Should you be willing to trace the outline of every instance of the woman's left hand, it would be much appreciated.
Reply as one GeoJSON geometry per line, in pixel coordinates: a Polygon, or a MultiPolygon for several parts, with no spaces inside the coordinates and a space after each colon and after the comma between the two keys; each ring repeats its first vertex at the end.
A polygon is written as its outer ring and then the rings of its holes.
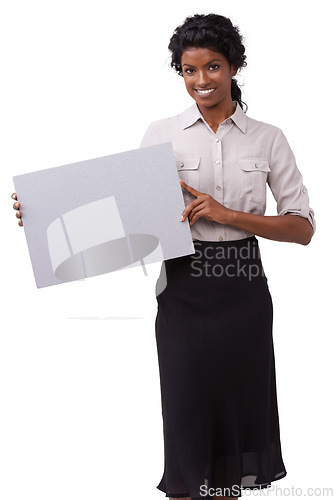
{"type": "Polygon", "coordinates": [[[188,216],[190,226],[192,226],[198,218],[203,217],[208,220],[217,222],[223,224],[228,224],[231,216],[232,211],[221,204],[210,195],[199,191],[186,184],[181,178],[180,181],[181,186],[191,194],[197,198],[186,205],[181,217],[181,221],[185,220],[188,216]]]}

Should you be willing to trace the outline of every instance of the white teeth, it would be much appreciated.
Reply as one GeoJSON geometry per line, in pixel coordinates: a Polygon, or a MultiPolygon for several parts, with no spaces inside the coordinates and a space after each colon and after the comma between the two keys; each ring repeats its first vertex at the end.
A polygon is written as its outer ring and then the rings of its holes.
{"type": "Polygon", "coordinates": [[[210,89],[204,90],[205,89],[201,90],[197,89],[197,92],[201,94],[206,94],[210,93],[214,91],[214,89],[210,89]]]}

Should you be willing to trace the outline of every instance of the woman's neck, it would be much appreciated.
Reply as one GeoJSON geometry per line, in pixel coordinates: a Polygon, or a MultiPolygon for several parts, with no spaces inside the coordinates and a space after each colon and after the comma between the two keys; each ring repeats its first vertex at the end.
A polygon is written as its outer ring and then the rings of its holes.
{"type": "Polygon", "coordinates": [[[218,107],[217,106],[207,107],[200,106],[197,104],[198,108],[202,115],[204,119],[215,133],[221,123],[234,114],[235,110],[234,102],[231,100],[225,104],[225,102],[218,107]]]}

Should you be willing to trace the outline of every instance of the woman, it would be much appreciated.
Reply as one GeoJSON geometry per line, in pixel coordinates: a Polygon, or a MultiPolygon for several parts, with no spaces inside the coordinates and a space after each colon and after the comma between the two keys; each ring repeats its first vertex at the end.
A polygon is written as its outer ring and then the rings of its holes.
{"type": "MultiPolygon", "coordinates": [[[[314,213],[309,204],[307,192],[289,146],[283,134],[278,128],[246,117],[240,89],[233,77],[245,64],[244,46],[238,29],[226,17],[210,14],[190,17],[174,31],[169,46],[172,56],[172,66],[184,79],[187,91],[195,101],[192,107],[177,116],[157,121],[150,125],[141,143],[143,147],[165,142],[172,143],[185,202],[180,224],[188,218],[196,252],[192,255],[164,261],[157,285],[157,299],[156,336],[159,362],[165,455],[165,469],[158,488],[171,498],[196,499],[211,498],[218,499],[241,496],[241,487],[262,488],[287,475],[281,452],[275,378],[275,365],[272,332],[272,303],[255,235],[274,240],[295,242],[305,245],[310,242],[315,228],[314,213]],[[277,202],[278,216],[265,216],[267,182],[277,202]],[[167,287],[160,286],[166,276],[167,287]]],[[[17,201],[13,206],[22,226],[20,205],[17,201]]]]}
{"type": "Polygon", "coordinates": [[[172,144],[185,202],[181,221],[188,219],[196,252],[192,255],[164,261],[157,285],[167,278],[167,285],[157,296],[156,336],[159,362],[165,453],[165,469],[158,488],[171,498],[225,498],[241,496],[241,487],[262,488],[287,475],[281,453],[272,332],[272,303],[255,235],[278,241],[296,242],[307,246],[315,230],[314,213],[309,206],[308,194],[290,148],[282,132],[276,127],[248,118],[244,112],[241,92],[234,77],[245,64],[244,46],[238,29],[226,17],[210,14],[190,17],[175,30],[169,45],[172,66],[184,79],[186,89],[195,102],[191,108],[176,116],[155,122],[150,125],[141,143],[142,147],[168,142],[172,144]],[[267,182],[277,202],[278,216],[265,216],[267,182]]]}

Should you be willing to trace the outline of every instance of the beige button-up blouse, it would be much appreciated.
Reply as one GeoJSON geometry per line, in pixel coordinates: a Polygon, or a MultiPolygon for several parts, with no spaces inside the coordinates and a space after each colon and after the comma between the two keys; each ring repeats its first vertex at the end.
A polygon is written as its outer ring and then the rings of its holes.
{"type": "MultiPolygon", "coordinates": [[[[202,192],[207,193],[228,208],[261,215],[265,215],[266,205],[266,186],[268,185],[276,201],[278,215],[294,214],[308,219],[315,231],[314,211],[310,208],[308,193],[288,142],[280,129],[272,125],[252,119],[245,114],[239,104],[235,101],[235,111],[233,115],[220,124],[215,134],[207,123],[195,103],[181,114],[154,122],[150,124],[141,142],[140,147],[145,147],[161,143],[171,142],[179,176],[189,185],[202,192]]],[[[190,227],[193,239],[213,241],[237,240],[253,235],[233,226],[207,220],[201,217],[190,227]]],[[[182,188],[185,205],[195,198],[182,188]]]]}

